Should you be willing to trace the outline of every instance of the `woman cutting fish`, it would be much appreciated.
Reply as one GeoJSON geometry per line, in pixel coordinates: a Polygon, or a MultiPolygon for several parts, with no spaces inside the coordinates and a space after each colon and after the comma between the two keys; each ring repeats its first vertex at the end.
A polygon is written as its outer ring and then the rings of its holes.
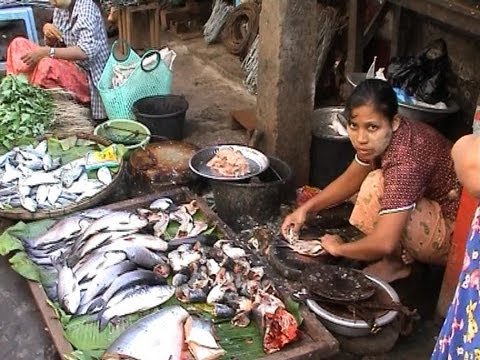
{"type": "Polygon", "coordinates": [[[46,46],[38,46],[24,38],[17,38],[12,41],[7,51],[7,60],[6,69],[8,74],[23,74],[27,75],[31,83],[48,88],[63,88],[73,95],[77,101],[91,104],[92,119],[99,121],[105,119],[106,115],[104,107],[96,87],[104,68],[109,55],[109,48],[107,42],[107,36],[100,8],[91,0],[49,0],[55,8],[53,15],[53,24],[46,24],[43,29],[46,46]]]}
{"type": "Polygon", "coordinates": [[[355,158],[345,172],[314,197],[287,216],[282,225],[282,232],[286,238],[291,231],[298,233],[309,214],[315,213],[345,201],[358,193],[354,209],[349,221],[366,235],[361,240],[346,243],[337,235],[326,235],[320,239],[324,250],[333,256],[353,259],[373,263],[363,270],[387,281],[392,281],[409,276],[412,259],[420,262],[444,265],[447,259],[458,203],[459,185],[450,154],[451,146],[450,142],[428,125],[403,118],[397,114],[398,106],[395,93],[387,82],[373,79],[365,81],[355,88],[346,105],[348,134],[356,153],[355,158]]]}

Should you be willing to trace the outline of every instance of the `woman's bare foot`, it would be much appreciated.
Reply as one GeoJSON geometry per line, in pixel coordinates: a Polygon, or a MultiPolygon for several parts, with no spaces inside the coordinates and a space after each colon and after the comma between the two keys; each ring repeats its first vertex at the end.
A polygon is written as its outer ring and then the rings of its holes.
{"type": "Polygon", "coordinates": [[[364,268],[363,271],[364,273],[372,275],[381,279],[387,282],[391,282],[408,277],[411,272],[411,266],[406,264],[400,259],[387,258],[383,258],[383,259],[364,268]]]}

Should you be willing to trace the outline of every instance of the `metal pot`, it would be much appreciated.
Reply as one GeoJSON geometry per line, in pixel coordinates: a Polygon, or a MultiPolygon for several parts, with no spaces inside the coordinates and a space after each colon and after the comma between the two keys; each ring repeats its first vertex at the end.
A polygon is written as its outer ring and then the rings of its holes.
{"type": "MultiPolygon", "coordinates": [[[[357,319],[355,320],[350,319],[339,316],[330,312],[313,300],[306,300],[307,306],[319,317],[321,322],[330,330],[338,334],[350,337],[359,337],[371,334],[371,330],[369,326],[365,321],[357,319]]],[[[399,298],[396,292],[388,283],[369,275],[364,275],[367,277],[387,292],[388,294],[394,302],[398,302],[399,298]]],[[[395,319],[399,312],[392,310],[376,319],[375,324],[379,327],[385,326],[391,323],[395,319]]]]}

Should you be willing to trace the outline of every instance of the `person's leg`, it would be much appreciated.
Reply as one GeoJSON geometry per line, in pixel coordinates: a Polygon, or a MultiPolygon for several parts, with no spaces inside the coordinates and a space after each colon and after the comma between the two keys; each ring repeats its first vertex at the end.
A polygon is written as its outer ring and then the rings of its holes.
{"type": "Polygon", "coordinates": [[[73,96],[75,100],[81,103],[90,103],[90,93],[87,73],[74,62],[64,60],[48,58],[44,58],[39,61],[31,76],[30,83],[49,89],[61,88],[67,91],[73,96]]]}
{"type": "MultiPolygon", "coordinates": [[[[367,235],[372,234],[379,219],[379,213],[381,209],[381,200],[383,196],[383,172],[380,170],[375,170],[369,174],[362,184],[356,200],[355,205],[350,218],[350,223],[367,235]]],[[[409,276],[411,271],[410,265],[403,262],[401,257],[402,253],[401,245],[393,254],[382,259],[364,268],[364,272],[380,278],[388,282],[409,276]]]]}
{"type": "Polygon", "coordinates": [[[10,74],[16,75],[23,74],[29,77],[33,69],[31,68],[22,61],[21,58],[28,53],[37,49],[38,45],[25,38],[21,37],[17,37],[11,41],[7,49],[6,71],[7,75],[10,74]]]}

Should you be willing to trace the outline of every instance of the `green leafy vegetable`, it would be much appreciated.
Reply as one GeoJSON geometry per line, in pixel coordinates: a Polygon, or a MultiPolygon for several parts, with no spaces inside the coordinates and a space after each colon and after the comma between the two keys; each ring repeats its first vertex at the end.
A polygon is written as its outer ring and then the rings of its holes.
{"type": "Polygon", "coordinates": [[[36,137],[43,134],[51,127],[53,120],[53,113],[54,107],[52,98],[46,91],[40,88],[29,84],[27,79],[23,76],[19,76],[7,75],[0,83],[0,144],[4,149],[9,149],[16,145],[23,145],[33,142],[36,137]]]}

